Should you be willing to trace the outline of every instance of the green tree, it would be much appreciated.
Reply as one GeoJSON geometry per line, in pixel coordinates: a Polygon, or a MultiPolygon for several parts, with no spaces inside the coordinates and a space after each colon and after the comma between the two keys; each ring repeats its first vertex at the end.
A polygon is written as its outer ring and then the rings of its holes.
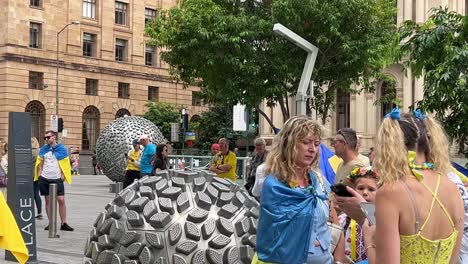
{"type": "Polygon", "coordinates": [[[210,102],[220,102],[231,106],[240,102],[251,108],[257,108],[260,114],[267,117],[258,107],[264,98],[269,105],[277,104],[281,108],[284,120],[290,116],[290,107],[287,98],[295,95],[307,53],[286,40],[273,34],[273,24],[279,22],[320,48],[312,78],[315,84],[315,98],[313,106],[322,116],[323,122],[328,115],[338,89],[354,92],[351,84],[362,84],[367,88],[372,87],[370,80],[376,76],[389,59],[391,39],[394,33],[393,17],[395,12],[394,0],[354,0],[350,1],[338,0],[266,0],[262,1],[254,0],[184,0],[176,7],[162,12],[155,22],[147,26],[146,32],[155,44],[167,48],[160,56],[170,65],[173,76],[187,84],[200,86],[204,97],[210,102]],[[320,88],[324,86],[329,87],[325,93],[320,88]]]}
{"type": "Polygon", "coordinates": [[[159,129],[166,139],[171,139],[171,123],[176,122],[177,124],[180,120],[180,107],[170,103],[160,102],[152,102],[150,101],[145,104],[148,108],[147,112],[144,113],[144,117],[154,123],[159,129]]]}
{"type": "Polygon", "coordinates": [[[463,16],[454,12],[449,12],[448,9],[437,8],[432,10],[432,16],[423,24],[419,25],[411,21],[406,21],[400,29],[401,52],[399,59],[403,59],[406,68],[411,68],[415,77],[424,77],[424,99],[418,103],[418,107],[426,111],[435,113],[437,118],[442,122],[447,132],[452,139],[458,140],[462,152],[468,157],[468,151],[464,147],[468,139],[468,20],[468,16],[463,16]]]}
{"type": "Polygon", "coordinates": [[[228,106],[216,105],[212,105],[208,111],[201,113],[200,118],[198,121],[197,129],[197,135],[196,146],[201,149],[210,149],[211,144],[218,142],[219,138],[226,137],[231,139],[233,132],[232,128],[233,126],[232,107],[228,106]]]}

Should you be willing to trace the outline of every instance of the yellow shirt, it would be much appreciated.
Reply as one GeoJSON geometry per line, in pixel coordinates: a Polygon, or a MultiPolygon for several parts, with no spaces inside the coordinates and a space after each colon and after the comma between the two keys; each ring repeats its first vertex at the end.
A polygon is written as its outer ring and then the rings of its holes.
{"type": "Polygon", "coordinates": [[[135,165],[134,162],[140,163],[141,151],[136,151],[133,149],[129,151],[128,156],[130,159],[127,164],[126,170],[129,170],[140,171],[140,170],[139,166],[135,165]],[[133,162],[131,161],[132,159],[133,161],[133,162]]]}
{"type": "Polygon", "coordinates": [[[226,164],[230,164],[231,168],[228,172],[224,173],[217,174],[218,177],[223,178],[227,178],[233,181],[234,182],[236,182],[237,178],[236,177],[236,169],[237,159],[235,153],[231,151],[229,151],[227,155],[217,154],[217,158],[215,162],[216,167],[217,166],[226,164]]]}

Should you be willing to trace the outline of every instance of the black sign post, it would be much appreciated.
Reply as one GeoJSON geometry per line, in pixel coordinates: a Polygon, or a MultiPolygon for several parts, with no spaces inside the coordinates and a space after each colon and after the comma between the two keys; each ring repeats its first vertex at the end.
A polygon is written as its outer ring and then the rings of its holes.
{"type": "MultiPolygon", "coordinates": [[[[31,118],[30,113],[20,112],[9,112],[9,133],[8,141],[9,145],[8,152],[8,177],[7,198],[8,204],[15,216],[16,221],[29,252],[29,258],[28,263],[37,263],[36,235],[33,184],[33,171],[31,141],[31,118]]],[[[15,259],[11,252],[7,252],[4,259],[14,261],[15,259]]]]}

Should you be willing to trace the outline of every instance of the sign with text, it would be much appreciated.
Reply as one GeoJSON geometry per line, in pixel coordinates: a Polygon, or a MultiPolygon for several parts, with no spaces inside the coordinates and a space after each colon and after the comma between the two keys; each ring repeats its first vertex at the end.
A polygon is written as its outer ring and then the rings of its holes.
{"type": "Polygon", "coordinates": [[[50,130],[54,131],[58,131],[58,116],[56,115],[51,115],[50,118],[50,130]]]}
{"type": "MultiPolygon", "coordinates": [[[[8,140],[9,144],[8,155],[8,175],[7,198],[8,204],[14,215],[26,246],[29,252],[29,258],[28,263],[37,261],[36,239],[35,216],[35,212],[33,194],[33,176],[31,142],[31,118],[30,113],[26,112],[16,113],[18,112],[9,112],[9,136],[8,140]]],[[[5,260],[15,260],[14,256],[9,251],[5,256],[5,260]]]]}
{"type": "Polygon", "coordinates": [[[233,107],[233,130],[236,131],[246,131],[247,129],[247,113],[245,110],[245,105],[242,105],[239,103],[233,107]]]}
{"type": "Polygon", "coordinates": [[[171,141],[174,142],[179,142],[179,127],[180,127],[179,123],[171,123],[171,141]]]}

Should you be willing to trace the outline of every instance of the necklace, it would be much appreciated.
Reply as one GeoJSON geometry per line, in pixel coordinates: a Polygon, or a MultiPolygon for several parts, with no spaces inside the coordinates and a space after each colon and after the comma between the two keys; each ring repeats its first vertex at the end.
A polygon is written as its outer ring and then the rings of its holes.
{"type": "Polygon", "coordinates": [[[417,180],[421,181],[424,179],[424,175],[419,171],[422,170],[433,170],[435,169],[435,165],[433,163],[425,162],[421,164],[415,164],[416,154],[416,152],[414,151],[408,151],[408,164],[413,174],[416,178],[417,180]]]}

